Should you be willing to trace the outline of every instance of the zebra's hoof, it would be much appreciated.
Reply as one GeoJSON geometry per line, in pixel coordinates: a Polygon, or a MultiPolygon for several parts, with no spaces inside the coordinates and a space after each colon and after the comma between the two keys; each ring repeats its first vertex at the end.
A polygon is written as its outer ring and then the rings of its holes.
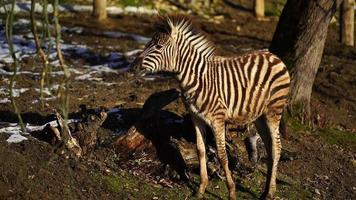
{"type": "Polygon", "coordinates": [[[257,142],[257,139],[254,137],[249,137],[244,140],[245,145],[248,155],[249,160],[254,164],[257,164],[258,160],[257,142]]]}
{"type": "Polygon", "coordinates": [[[200,192],[196,192],[194,196],[198,199],[203,199],[204,197],[205,196],[201,193],[200,192]]]}
{"type": "Polygon", "coordinates": [[[259,199],[260,200],[273,200],[274,199],[273,195],[267,193],[263,193],[259,199]]]}

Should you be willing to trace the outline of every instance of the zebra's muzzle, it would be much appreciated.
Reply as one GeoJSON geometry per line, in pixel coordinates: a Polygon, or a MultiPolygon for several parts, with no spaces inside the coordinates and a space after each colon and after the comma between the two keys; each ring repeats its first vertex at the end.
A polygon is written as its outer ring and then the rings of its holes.
{"type": "Polygon", "coordinates": [[[140,56],[138,56],[132,63],[130,68],[133,70],[136,76],[142,76],[140,77],[147,75],[145,74],[149,73],[149,71],[145,69],[142,69],[142,64],[143,58],[140,56]]]}
{"type": "Polygon", "coordinates": [[[135,76],[140,76],[141,77],[145,76],[150,72],[148,70],[144,69],[139,69],[141,70],[137,70],[135,74],[137,75],[135,76]]]}

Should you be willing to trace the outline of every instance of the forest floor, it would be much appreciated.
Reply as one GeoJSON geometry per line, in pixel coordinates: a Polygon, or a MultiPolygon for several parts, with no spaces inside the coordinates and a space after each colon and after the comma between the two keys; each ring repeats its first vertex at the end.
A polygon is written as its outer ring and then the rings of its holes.
{"type": "MultiPolygon", "coordinates": [[[[27,135],[25,141],[10,144],[7,140],[11,134],[0,133],[0,199],[194,199],[193,195],[198,185],[199,177],[195,170],[190,171],[190,180],[184,180],[154,151],[143,152],[139,155],[124,155],[113,148],[111,144],[120,134],[124,134],[135,122],[139,117],[142,105],[150,94],[177,87],[176,81],[170,78],[150,77],[145,82],[137,81],[127,67],[153,34],[153,16],[116,16],[102,22],[93,21],[88,14],[77,14],[73,16],[63,16],[61,20],[63,37],[63,49],[66,62],[71,69],[70,88],[70,119],[77,119],[81,117],[83,106],[90,110],[106,109],[110,116],[98,131],[99,141],[93,152],[80,160],[58,154],[50,144],[27,135]]],[[[314,128],[307,128],[294,119],[287,120],[289,138],[282,140],[283,154],[279,168],[277,199],[356,199],[356,49],[344,47],[338,43],[337,24],[331,24],[321,65],[314,86],[312,105],[314,128]]],[[[21,71],[16,81],[17,103],[25,122],[34,125],[42,125],[55,119],[51,107],[58,107],[58,102],[53,93],[63,77],[55,60],[52,61],[54,68],[45,90],[47,106],[42,107],[39,98],[39,75],[42,67],[39,59],[27,56],[34,52],[28,20],[19,19],[15,27],[16,40],[19,48],[25,49],[32,45],[32,49],[20,54],[21,62],[21,71]]],[[[220,55],[238,55],[254,50],[268,48],[278,20],[272,16],[268,20],[258,21],[249,13],[245,11],[227,10],[226,12],[209,20],[195,17],[196,23],[216,45],[220,55]]],[[[249,162],[244,148],[238,148],[238,160],[234,175],[237,185],[237,194],[239,199],[257,199],[261,193],[265,179],[266,167],[261,159],[256,168],[249,162]]],[[[194,134],[185,119],[186,111],[181,100],[176,100],[161,112],[160,121],[153,125],[155,131],[170,135],[173,129],[194,134]]],[[[10,66],[3,57],[0,61],[0,129],[14,125],[17,121],[6,95],[11,73],[10,66]]],[[[206,199],[227,199],[227,191],[224,181],[216,177],[212,177],[205,196],[206,199]]],[[[236,133],[234,139],[241,147],[246,134],[236,133]]]]}

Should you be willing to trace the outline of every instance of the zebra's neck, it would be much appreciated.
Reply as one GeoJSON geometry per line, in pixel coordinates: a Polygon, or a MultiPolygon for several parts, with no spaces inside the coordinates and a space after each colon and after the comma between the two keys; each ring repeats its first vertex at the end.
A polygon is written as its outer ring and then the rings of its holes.
{"type": "Polygon", "coordinates": [[[180,68],[176,76],[177,80],[179,81],[181,88],[183,92],[188,94],[191,93],[195,93],[199,88],[199,84],[201,84],[206,81],[209,68],[211,68],[213,64],[213,56],[211,56],[207,57],[198,53],[199,54],[192,54],[193,56],[189,58],[182,58],[182,61],[180,65],[180,68]]]}

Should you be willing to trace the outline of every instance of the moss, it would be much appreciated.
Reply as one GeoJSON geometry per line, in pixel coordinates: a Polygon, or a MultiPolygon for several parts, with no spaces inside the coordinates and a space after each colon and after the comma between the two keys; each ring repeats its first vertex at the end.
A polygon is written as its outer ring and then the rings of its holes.
{"type": "Polygon", "coordinates": [[[298,119],[291,117],[287,117],[286,119],[290,128],[295,132],[311,132],[313,136],[314,136],[332,145],[337,145],[348,148],[352,149],[356,149],[356,134],[346,131],[340,130],[336,128],[329,128],[317,129],[312,131],[311,128],[306,125],[302,124],[298,119]]]}
{"type": "Polygon", "coordinates": [[[280,16],[282,12],[282,10],[286,2],[286,0],[275,0],[271,1],[266,1],[265,4],[266,2],[266,6],[265,15],[268,16],[280,16]]]}
{"type": "MultiPolygon", "coordinates": [[[[92,176],[94,180],[106,188],[108,191],[120,194],[123,198],[150,199],[157,197],[160,199],[186,199],[186,198],[194,200],[196,199],[193,195],[197,189],[199,184],[199,175],[195,174],[191,175],[191,181],[182,185],[175,185],[171,188],[169,188],[158,185],[146,180],[142,180],[126,172],[120,172],[120,174],[112,175],[105,175],[94,173],[92,176]]],[[[261,168],[255,171],[251,176],[253,178],[242,178],[240,173],[236,173],[236,192],[239,199],[258,199],[262,192],[262,189],[266,180],[266,169],[261,167],[261,168]]],[[[279,174],[277,185],[278,183],[277,196],[289,199],[311,199],[311,192],[304,188],[302,184],[285,175],[279,174]]],[[[214,178],[209,181],[208,187],[204,196],[204,199],[210,200],[221,199],[228,199],[228,191],[225,180],[214,178]]]]}
{"type": "Polygon", "coordinates": [[[333,145],[338,145],[344,147],[350,148],[352,149],[356,149],[356,134],[350,132],[339,130],[335,128],[325,128],[327,129],[322,129],[317,132],[317,136],[322,139],[326,142],[333,145]]]}
{"type": "Polygon", "coordinates": [[[293,131],[294,132],[310,131],[310,127],[307,127],[309,126],[303,124],[300,120],[296,119],[296,117],[291,117],[286,115],[286,120],[288,123],[288,125],[293,131]]]}
{"type": "Polygon", "coordinates": [[[85,4],[90,4],[90,2],[89,1],[77,0],[59,0],[59,4],[80,4],[78,5],[85,4]]]}
{"type": "Polygon", "coordinates": [[[143,6],[147,6],[151,7],[155,4],[152,3],[155,1],[143,0],[123,0],[119,1],[119,4],[124,7],[129,6],[136,6],[134,7],[143,6]]]}
{"type": "Polygon", "coordinates": [[[183,190],[177,186],[170,188],[165,187],[151,183],[150,182],[141,180],[134,176],[130,174],[124,172],[119,175],[113,175],[109,176],[103,175],[93,175],[93,178],[105,187],[108,191],[121,194],[124,196],[128,196],[140,199],[151,199],[154,197],[158,197],[161,199],[184,199],[192,194],[189,188],[184,188],[183,190]]]}

